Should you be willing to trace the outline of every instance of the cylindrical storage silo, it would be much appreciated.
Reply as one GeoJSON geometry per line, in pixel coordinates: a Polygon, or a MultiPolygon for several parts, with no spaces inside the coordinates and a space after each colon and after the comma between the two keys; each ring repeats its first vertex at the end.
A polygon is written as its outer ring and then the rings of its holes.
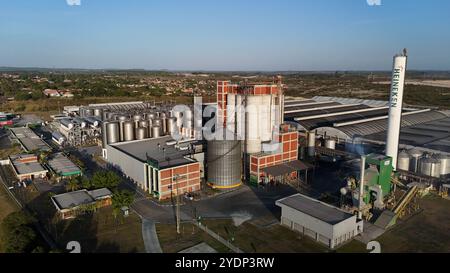
{"type": "Polygon", "coordinates": [[[98,108],[95,108],[93,112],[94,116],[99,117],[101,118],[102,116],[102,109],[98,108]]]}
{"type": "Polygon", "coordinates": [[[241,185],[242,175],[242,155],[241,144],[239,140],[216,140],[207,142],[207,183],[214,188],[225,189],[233,188],[241,185]]]}
{"type": "Polygon", "coordinates": [[[412,149],[408,151],[408,153],[410,156],[410,166],[409,170],[412,172],[416,172],[416,173],[420,172],[419,166],[419,162],[421,157],[423,154],[423,152],[415,148],[412,149]]]}
{"type": "Polygon", "coordinates": [[[120,140],[120,141],[124,141],[124,124],[127,119],[127,117],[125,116],[120,116],[118,117],[119,123],[120,140]]]}
{"type": "Polygon", "coordinates": [[[259,118],[259,127],[261,140],[264,142],[273,140],[272,139],[272,130],[273,132],[271,125],[271,96],[269,95],[261,95],[261,104],[258,109],[259,113],[258,112],[259,118]]]}
{"type": "Polygon", "coordinates": [[[157,118],[156,117],[153,121],[153,126],[162,126],[162,122],[161,119],[157,118]]]}
{"type": "Polygon", "coordinates": [[[440,177],[439,173],[440,169],[440,162],[436,159],[432,157],[428,156],[424,157],[423,156],[420,160],[420,173],[424,175],[435,177],[440,177]]]}
{"type": "Polygon", "coordinates": [[[136,139],[138,140],[142,140],[147,138],[147,132],[148,132],[147,128],[141,127],[139,128],[137,128],[136,135],[136,139]]]}
{"type": "Polygon", "coordinates": [[[84,111],[84,115],[87,116],[94,116],[93,110],[91,109],[85,109],[84,111]]]}
{"type": "Polygon", "coordinates": [[[110,144],[116,143],[120,141],[119,138],[119,124],[116,122],[110,122],[106,124],[107,139],[107,143],[110,144]]]}
{"type": "Polygon", "coordinates": [[[310,131],[309,133],[308,131],[308,140],[307,144],[308,150],[308,156],[312,157],[316,154],[315,153],[316,135],[314,131],[310,131]]]}
{"type": "Polygon", "coordinates": [[[176,119],[173,117],[167,119],[167,130],[169,135],[172,135],[176,130],[176,119]]]}
{"type": "Polygon", "coordinates": [[[257,153],[261,152],[262,148],[260,132],[259,127],[260,123],[258,110],[261,103],[261,96],[247,96],[246,101],[247,102],[246,107],[246,126],[245,135],[246,143],[245,141],[246,150],[245,152],[249,154],[253,153],[257,153]]]}
{"type": "Polygon", "coordinates": [[[405,151],[401,151],[398,155],[397,165],[397,169],[400,170],[409,171],[410,163],[410,155],[405,151]]]}
{"type": "Polygon", "coordinates": [[[153,126],[152,129],[152,138],[159,138],[161,135],[161,127],[159,126],[153,126]]]}
{"type": "Polygon", "coordinates": [[[336,146],[336,140],[332,139],[327,139],[325,142],[325,147],[329,149],[335,150],[336,146]]]}
{"type": "Polygon", "coordinates": [[[161,124],[162,134],[165,135],[167,134],[167,118],[165,116],[165,113],[161,113],[164,114],[164,116],[161,116],[161,124]]]}
{"type": "Polygon", "coordinates": [[[450,174],[450,157],[446,155],[442,154],[439,154],[434,157],[439,161],[440,165],[439,173],[441,177],[445,175],[450,174]]]}
{"type": "Polygon", "coordinates": [[[124,124],[124,141],[131,141],[135,139],[134,134],[134,122],[130,121],[126,121],[124,124]]]}
{"type": "Polygon", "coordinates": [[[105,149],[107,144],[107,122],[102,122],[101,130],[102,136],[102,148],[105,149]]]}
{"type": "Polygon", "coordinates": [[[236,133],[236,94],[229,93],[228,95],[227,93],[227,100],[226,119],[226,127],[228,131],[234,134],[236,133]]]}

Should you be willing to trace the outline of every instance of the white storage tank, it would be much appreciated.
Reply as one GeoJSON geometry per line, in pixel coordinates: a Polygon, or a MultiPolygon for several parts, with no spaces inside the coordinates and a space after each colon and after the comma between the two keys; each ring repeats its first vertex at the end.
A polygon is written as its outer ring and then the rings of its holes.
{"type": "Polygon", "coordinates": [[[410,155],[405,151],[401,151],[398,155],[397,165],[397,169],[407,171],[409,171],[410,159],[410,155]]]}
{"type": "Polygon", "coordinates": [[[308,140],[307,144],[308,150],[308,156],[313,157],[315,155],[315,151],[316,135],[314,131],[310,131],[309,133],[308,131],[308,140]]]}
{"type": "Polygon", "coordinates": [[[246,114],[246,129],[245,133],[246,135],[245,148],[246,146],[245,152],[249,154],[261,152],[262,148],[261,138],[260,133],[260,121],[258,111],[259,107],[261,104],[261,96],[247,96],[246,101],[247,101],[246,114]]]}

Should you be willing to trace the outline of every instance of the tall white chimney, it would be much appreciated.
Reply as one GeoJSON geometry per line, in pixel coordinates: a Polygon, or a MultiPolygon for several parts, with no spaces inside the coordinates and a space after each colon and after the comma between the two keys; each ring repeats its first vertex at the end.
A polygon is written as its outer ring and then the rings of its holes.
{"type": "Polygon", "coordinates": [[[392,157],[392,165],[395,171],[396,170],[400,132],[401,124],[402,109],[404,88],[405,80],[405,75],[407,63],[407,58],[406,49],[404,49],[402,54],[394,56],[391,89],[389,104],[390,105],[388,119],[388,127],[386,145],[386,155],[392,157]]]}

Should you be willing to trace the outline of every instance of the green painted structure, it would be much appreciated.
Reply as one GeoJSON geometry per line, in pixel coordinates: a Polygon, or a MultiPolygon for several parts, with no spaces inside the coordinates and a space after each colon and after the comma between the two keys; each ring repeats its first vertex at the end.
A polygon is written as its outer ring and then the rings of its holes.
{"type": "Polygon", "coordinates": [[[371,192],[370,188],[374,186],[380,186],[382,191],[383,198],[390,194],[392,189],[391,177],[393,172],[392,162],[392,158],[388,156],[376,154],[370,154],[366,156],[366,164],[364,184],[364,193],[365,191],[364,200],[365,203],[369,203],[371,200],[371,192]]]}

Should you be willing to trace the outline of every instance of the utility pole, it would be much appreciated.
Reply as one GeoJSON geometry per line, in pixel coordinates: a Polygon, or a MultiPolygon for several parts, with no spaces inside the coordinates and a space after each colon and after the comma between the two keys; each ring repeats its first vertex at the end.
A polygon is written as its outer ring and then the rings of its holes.
{"type": "MultiPolygon", "coordinates": [[[[178,189],[178,185],[176,182],[176,224],[177,234],[180,234],[180,197],[178,189]]],[[[173,176],[173,180],[174,182],[178,181],[181,177],[182,176],[178,175],[179,174],[173,176]]],[[[173,191],[173,189],[170,190],[173,191]]]]}

